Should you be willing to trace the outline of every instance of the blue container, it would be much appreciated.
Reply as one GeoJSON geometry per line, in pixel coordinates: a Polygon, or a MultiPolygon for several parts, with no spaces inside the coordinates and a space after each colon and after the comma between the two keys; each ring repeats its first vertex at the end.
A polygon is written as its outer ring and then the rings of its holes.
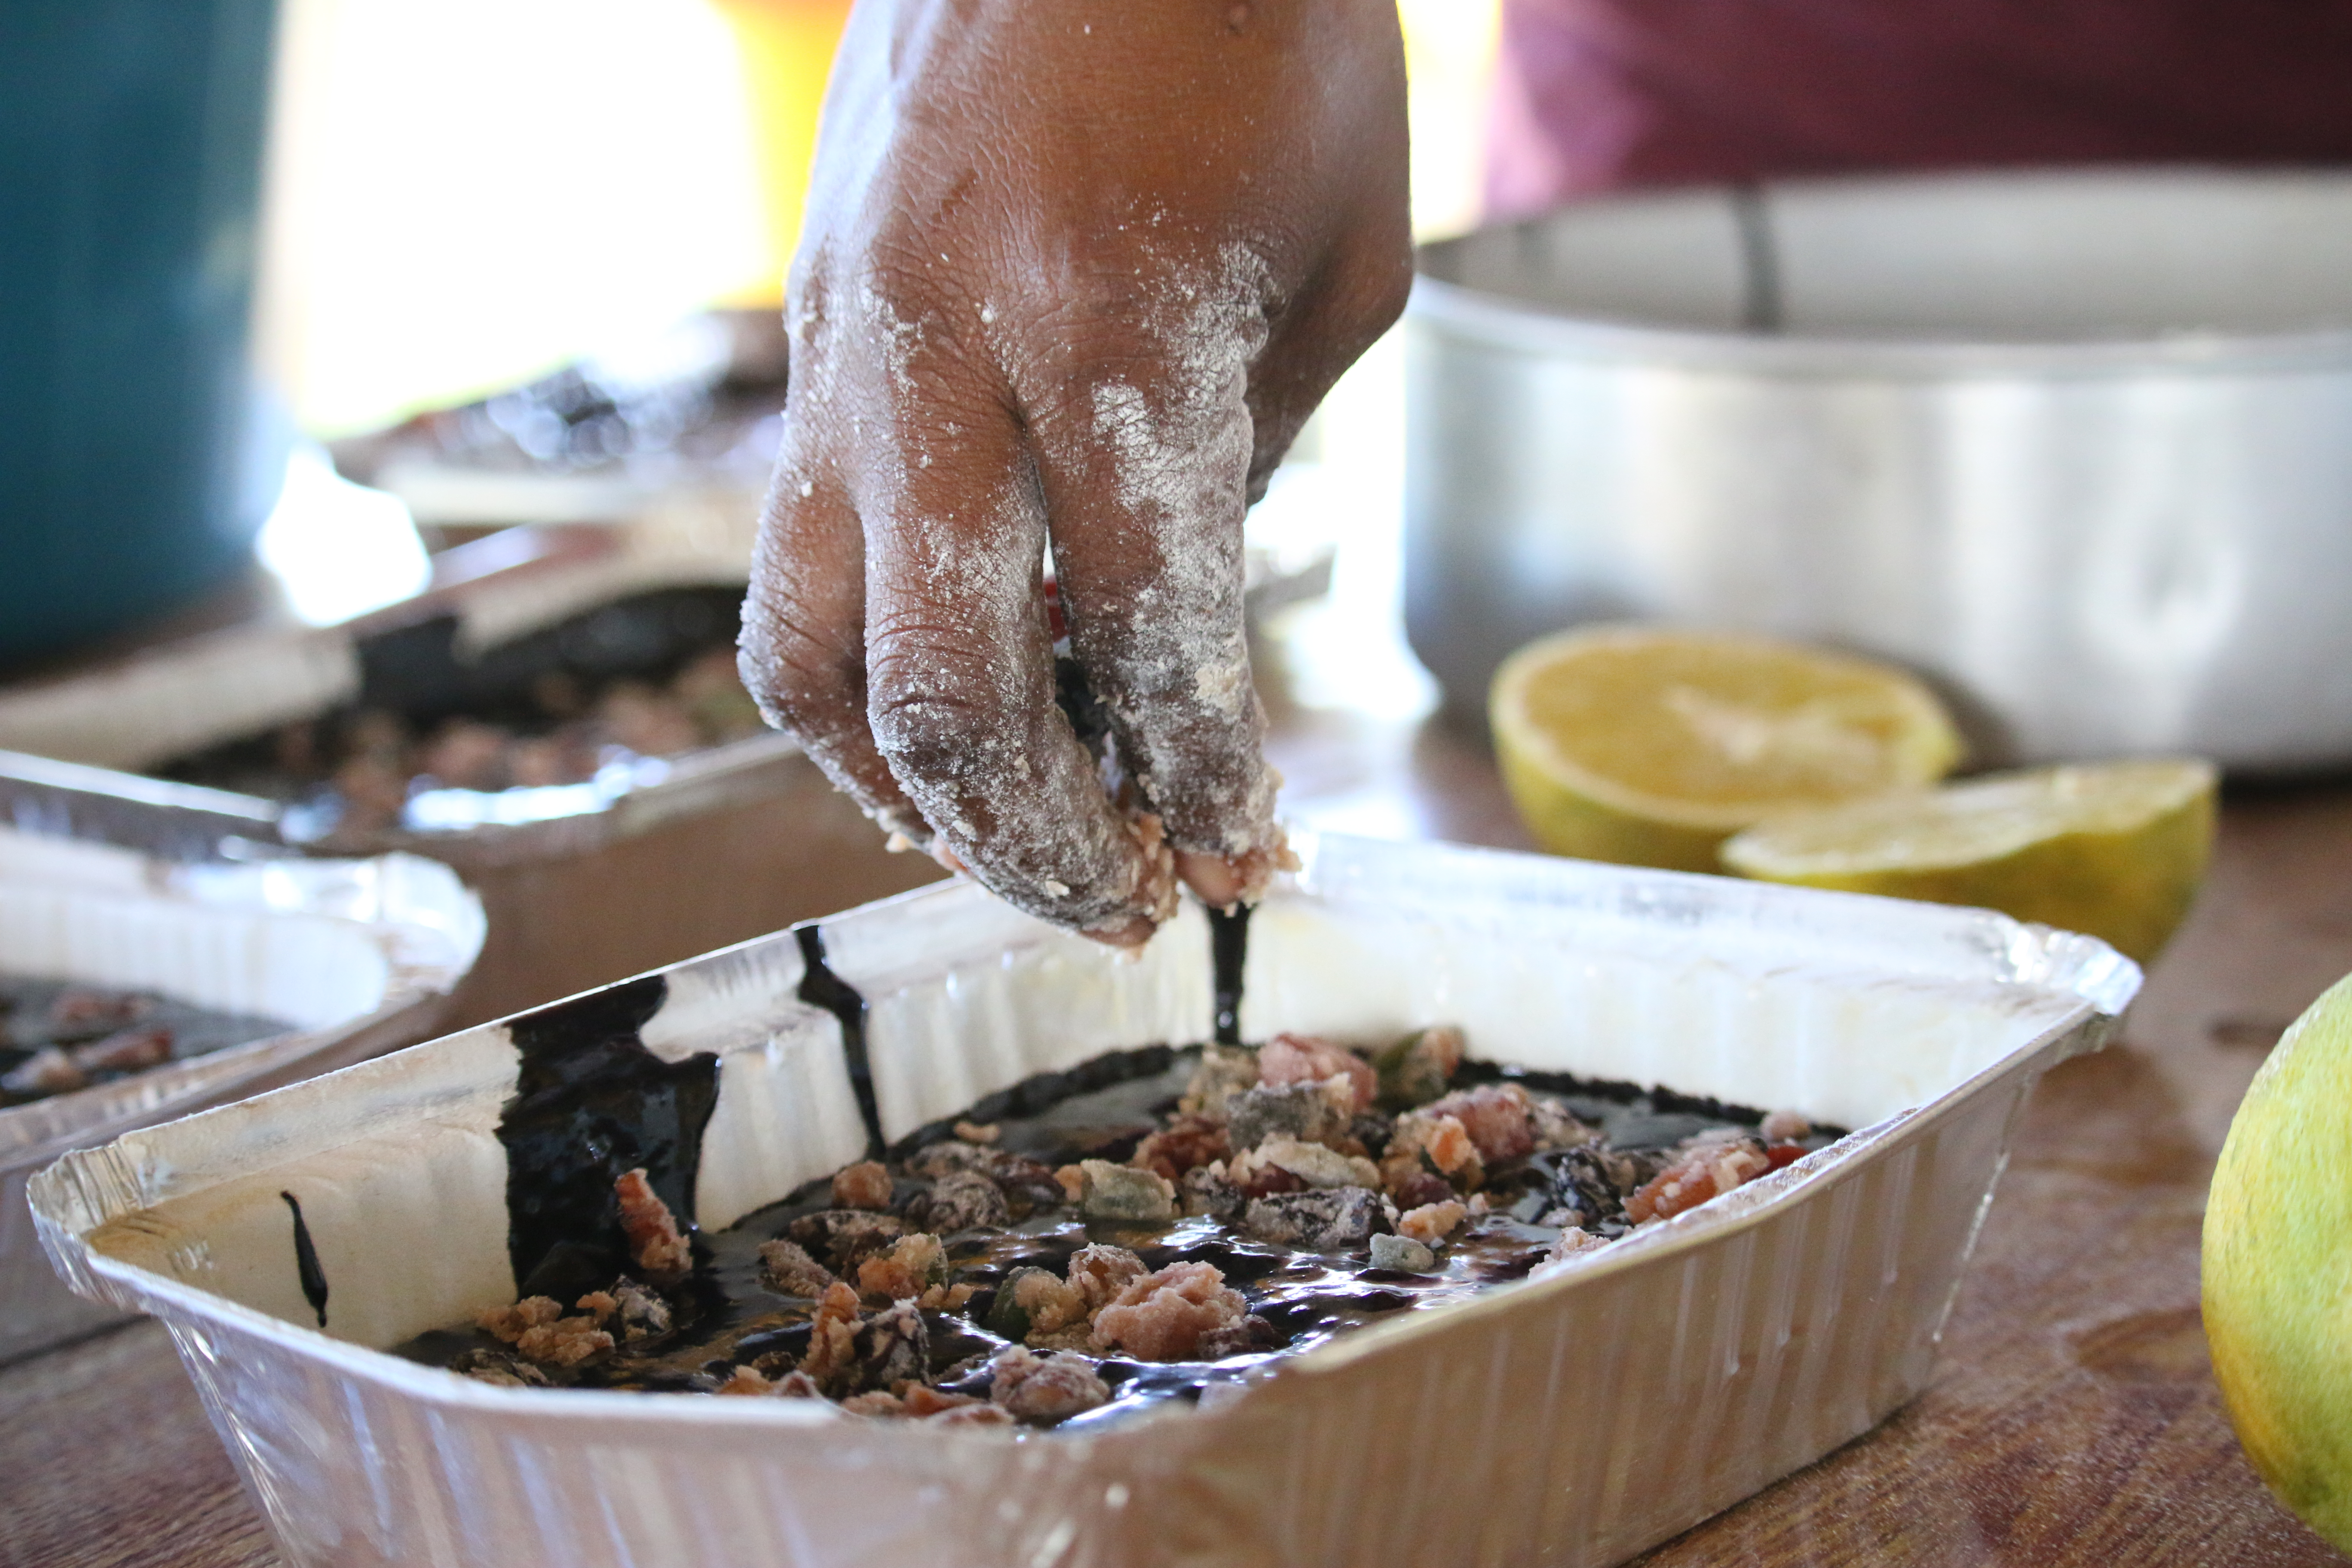
{"type": "Polygon", "coordinates": [[[182,606],[226,583],[244,566],[268,500],[251,481],[248,337],[275,0],[0,0],[0,664],[61,650],[182,606]]]}

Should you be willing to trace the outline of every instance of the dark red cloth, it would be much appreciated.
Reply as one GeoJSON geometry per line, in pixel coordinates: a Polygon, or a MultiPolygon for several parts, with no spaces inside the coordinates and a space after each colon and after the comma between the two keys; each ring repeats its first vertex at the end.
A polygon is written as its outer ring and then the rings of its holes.
{"type": "Polygon", "coordinates": [[[1617,189],[1832,173],[2110,163],[2352,163],[2352,0],[1506,0],[1487,186],[1490,213],[1497,217],[1534,211],[1578,195],[1617,189]]]}

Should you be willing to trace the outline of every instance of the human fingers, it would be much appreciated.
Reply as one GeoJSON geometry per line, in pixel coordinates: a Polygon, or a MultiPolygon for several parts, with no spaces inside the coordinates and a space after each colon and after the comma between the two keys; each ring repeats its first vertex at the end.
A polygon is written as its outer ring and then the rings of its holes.
{"type": "Polygon", "coordinates": [[[1172,910],[1174,878],[1156,820],[1128,818],[1107,795],[1093,761],[1055,700],[1052,647],[1041,595],[1045,514],[1013,419],[1000,391],[940,351],[919,371],[902,362],[887,368],[882,434],[856,490],[866,523],[866,715],[878,753],[950,853],[992,890],[1026,911],[1123,946],[1142,942],[1172,910]]]}
{"type": "Polygon", "coordinates": [[[1105,312],[1121,330],[1076,341],[1090,348],[1030,391],[1030,430],[1074,651],[1109,716],[1121,765],[1162,822],[1183,879],[1219,907],[1255,895],[1287,854],[1272,812],[1278,781],[1260,752],[1265,720],[1253,684],[1243,616],[1244,565],[1241,530],[1255,442],[1247,395],[1249,368],[1265,342],[1262,269],[1236,246],[1200,271],[1166,273],[1141,308],[1105,312]]]}
{"type": "Polygon", "coordinates": [[[789,423],[786,443],[767,500],[743,613],[738,668],[769,723],[793,735],[829,777],[886,829],[916,845],[929,845],[932,835],[874,743],[866,715],[863,545],[859,520],[841,482],[818,455],[806,412],[799,425],[789,423]]]}

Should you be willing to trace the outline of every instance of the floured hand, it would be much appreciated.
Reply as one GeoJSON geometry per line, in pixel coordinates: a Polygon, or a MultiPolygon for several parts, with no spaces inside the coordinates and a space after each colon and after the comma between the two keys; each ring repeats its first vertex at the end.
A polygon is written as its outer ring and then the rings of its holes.
{"type": "Polygon", "coordinates": [[[1411,280],[1402,58],[1391,0],[860,0],[840,48],[786,310],[793,355],[785,431],[745,613],[742,670],[764,710],[879,820],[1029,911],[1118,944],[1140,942],[1171,910],[1178,877],[1214,905],[1255,896],[1284,855],[1243,627],[1243,512],[1329,384],[1399,312],[1411,280]],[[1116,800],[1055,703],[1051,642],[1039,585],[1049,540],[1075,652],[1107,711],[1127,795],[1116,800]]]}

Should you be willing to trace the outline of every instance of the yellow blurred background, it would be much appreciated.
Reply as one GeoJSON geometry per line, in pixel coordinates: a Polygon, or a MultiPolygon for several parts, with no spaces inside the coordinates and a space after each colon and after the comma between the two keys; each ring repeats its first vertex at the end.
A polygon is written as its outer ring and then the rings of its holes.
{"type": "MultiPolygon", "coordinates": [[[[796,236],[819,103],[848,0],[284,0],[257,337],[264,368],[304,430],[331,437],[511,385],[570,360],[646,338],[707,305],[774,304],[796,236]]],[[[1415,226],[1423,236],[1457,231],[1475,219],[1485,89],[1495,48],[1497,0],[1400,0],[1412,82],[1415,226]]]]}

